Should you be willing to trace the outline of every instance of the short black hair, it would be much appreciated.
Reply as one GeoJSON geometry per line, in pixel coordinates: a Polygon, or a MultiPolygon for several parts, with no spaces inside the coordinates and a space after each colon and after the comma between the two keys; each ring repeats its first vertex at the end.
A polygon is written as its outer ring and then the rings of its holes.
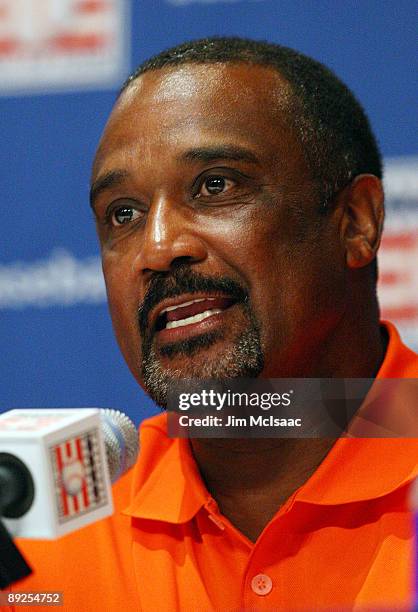
{"type": "Polygon", "coordinates": [[[211,37],[184,43],[164,51],[143,62],[129,77],[122,88],[121,93],[138,77],[146,72],[186,64],[225,63],[244,63],[275,68],[289,84],[294,95],[290,107],[290,121],[300,139],[303,151],[313,179],[317,186],[321,209],[325,211],[333,197],[356,176],[363,173],[370,173],[381,179],[383,173],[381,156],[367,116],[362,107],[348,87],[329,69],[319,62],[299,52],[278,44],[235,37],[211,37]]]}

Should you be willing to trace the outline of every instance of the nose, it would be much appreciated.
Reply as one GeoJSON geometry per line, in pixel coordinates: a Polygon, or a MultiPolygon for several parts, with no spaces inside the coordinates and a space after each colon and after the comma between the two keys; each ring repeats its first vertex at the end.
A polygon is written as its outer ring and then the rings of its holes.
{"type": "Polygon", "coordinates": [[[144,274],[157,271],[169,271],[172,267],[181,262],[193,263],[204,260],[208,254],[204,243],[198,235],[196,226],[192,222],[193,211],[166,197],[159,197],[150,206],[139,250],[136,256],[135,265],[138,271],[144,274]]]}

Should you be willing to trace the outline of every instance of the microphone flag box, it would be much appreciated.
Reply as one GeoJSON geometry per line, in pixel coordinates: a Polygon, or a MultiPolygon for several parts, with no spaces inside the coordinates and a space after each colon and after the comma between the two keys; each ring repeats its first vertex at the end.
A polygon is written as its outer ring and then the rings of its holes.
{"type": "Polygon", "coordinates": [[[4,518],[5,525],[15,537],[42,539],[54,539],[112,514],[113,508],[110,479],[99,409],[95,408],[76,409],[67,408],[63,409],[15,409],[0,415],[0,454],[8,453],[21,460],[31,474],[34,486],[34,500],[28,511],[19,518],[4,518]]]}

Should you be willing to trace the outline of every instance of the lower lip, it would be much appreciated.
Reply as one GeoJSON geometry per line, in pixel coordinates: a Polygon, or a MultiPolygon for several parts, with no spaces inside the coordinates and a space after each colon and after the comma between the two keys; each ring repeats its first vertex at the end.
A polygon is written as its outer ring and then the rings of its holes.
{"type": "Polygon", "coordinates": [[[203,320],[195,323],[190,324],[169,329],[166,328],[157,332],[156,337],[159,343],[172,343],[189,339],[191,337],[214,331],[220,328],[225,321],[225,317],[235,305],[233,305],[221,312],[210,316],[203,320]]]}

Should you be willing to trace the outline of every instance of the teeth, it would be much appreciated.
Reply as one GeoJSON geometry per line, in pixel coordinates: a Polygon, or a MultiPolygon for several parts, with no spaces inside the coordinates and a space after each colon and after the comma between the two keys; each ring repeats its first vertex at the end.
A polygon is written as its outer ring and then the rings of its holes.
{"type": "MultiPolygon", "coordinates": [[[[166,329],[170,329],[188,325],[199,322],[209,317],[222,312],[222,309],[211,309],[213,310],[208,310],[190,317],[183,319],[175,321],[171,321],[166,324],[166,329]]],[[[201,299],[196,301],[202,301],[201,299]]]]}
{"type": "Polygon", "coordinates": [[[207,300],[213,300],[216,298],[211,298],[207,297],[209,298],[201,298],[189,301],[179,304],[165,308],[160,314],[161,315],[165,313],[179,308],[182,307],[188,306],[193,304],[196,303],[207,300]]]}

